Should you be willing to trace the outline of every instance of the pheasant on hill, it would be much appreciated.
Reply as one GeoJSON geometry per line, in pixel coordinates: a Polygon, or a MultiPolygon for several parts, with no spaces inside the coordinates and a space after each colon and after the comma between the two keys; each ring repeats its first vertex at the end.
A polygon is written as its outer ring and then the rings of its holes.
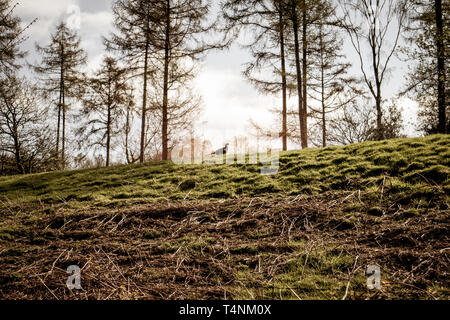
{"type": "Polygon", "coordinates": [[[224,147],[219,149],[214,152],[211,153],[211,155],[226,155],[228,150],[229,143],[226,143],[224,147]]]}

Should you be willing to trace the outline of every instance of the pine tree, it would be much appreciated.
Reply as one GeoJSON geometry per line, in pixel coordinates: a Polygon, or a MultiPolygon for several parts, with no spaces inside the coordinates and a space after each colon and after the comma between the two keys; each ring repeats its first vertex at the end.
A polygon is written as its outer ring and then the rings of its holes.
{"type": "Polygon", "coordinates": [[[410,19],[408,26],[407,40],[409,45],[402,48],[408,62],[412,63],[412,68],[406,77],[407,81],[407,87],[403,93],[417,101],[420,107],[418,129],[428,134],[440,132],[444,133],[449,131],[450,125],[450,115],[447,107],[450,94],[450,78],[449,69],[446,64],[447,58],[450,54],[449,48],[450,38],[450,1],[446,0],[440,3],[434,0],[416,0],[411,2],[410,19]],[[442,18],[442,23],[438,20],[442,18]]]}
{"type": "Polygon", "coordinates": [[[20,50],[19,45],[25,39],[21,36],[25,30],[21,28],[21,21],[19,17],[14,16],[14,11],[17,5],[18,4],[12,5],[10,0],[0,0],[0,71],[3,78],[8,74],[18,69],[17,59],[24,58],[25,53],[20,50]]]}
{"type": "MultiPolygon", "coordinates": [[[[209,21],[211,3],[207,0],[193,0],[189,1],[179,0],[160,0],[156,1],[154,21],[154,33],[151,41],[155,51],[153,57],[157,72],[162,76],[153,77],[157,90],[162,89],[162,101],[155,104],[161,106],[162,160],[169,160],[169,145],[171,126],[178,126],[174,123],[170,123],[171,118],[177,117],[181,114],[192,114],[199,107],[198,101],[188,104],[192,97],[192,91],[188,88],[190,81],[196,76],[193,64],[201,58],[206,51],[223,47],[223,45],[204,40],[215,28],[215,24],[209,21]],[[189,90],[183,90],[185,86],[189,90]],[[157,80],[162,79],[162,83],[157,80]]],[[[159,96],[158,91],[155,96],[159,96]]]]}
{"type": "Polygon", "coordinates": [[[57,128],[55,153],[58,161],[64,170],[66,163],[66,123],[67,113],[69,109],[69,101],[77,99],[80,95],[80,91],[83,87],[83,75],[80,69],[87,63],[87,57],[85,52],[80,46],[80,39],[76,32],[71,31],[63,21],[57,27],[55,33],[51,35],[51,41],[49,45],[43,47],[36,44],[36,48],[42,57],[42,61],[38,64],[32,66],[35,71],[40,77],[44,85],[43,89],[49,97],[57,96],[57,128]],[[61,152],[59,148],[61,144],[61,152]]]}
{"type": "Polygon", "coordinates": [[[222,4],[222,13],[226,23],[224,29],[227,34],[231,34],[233,40],[240,34],[249,32],[253,35],[252,40],[243,46],[251,53],[253,58],[252,62],[247,63],[244,75],[258,90],[264,94],[281,94],[282,98],[282,115],[280,136],[282,137],[283,150],[287,150],[287,98],[288,90],[294,86],[288,84],[287,55],[287,45],[289,33],[287,29],[287,18],[285,4],[285,0],[256,0],[252,1],[244,0],[229,0],[222,4]]]}
{"type": "Polygon", "coordinates": [[[134,75],[142,80],[142,96],[141,119],[140,142],[140,163],[144,162],[146,138],[147,105],[149,77],[153,71],[151,68],[151,54],[155,52],[152,43],[154,34],[155,14],[157,0],[118,0],[113,3],[114,26],[116,30],[105,42],[108,50],[120,53],[121,57],[126,61],[134,75]]]}
{"type": "Polygon", "coordinates": [[[322,1],[300,0],[266,0],[242,1],[230,0],[225,2],[222,9],[228,24],[228,28],[237,30],[244,29],[253,31],[255,40],[248,46],[254,58],[253,62],[249,63],[244,74],[249,79],[264,93],[282,92],[283,99],[282,124],[283,148],[286,149],[287,136],[293,136],[288,128],[287,91],[295,89],[298,97],[298,113],[300,128],[300,140],[303,148],[308,148],[308,83],[311,63],[310,58],[312,45],[316,40],[314,31],[315,25],[319,19],[322,1]],[[278,79],[274,80],[266,75],[266,69],[273,70],[272,72],[278,79]],[[293,63],[294,72],[289,72],[289,64],[293,63]],[[290,79],[293,74],[294,80],[290,79]]]}
{"type": "Polygon", "coordinates": [[[435,37],[437,53],[437,63],[438,85],[438,133],[447,133],[446,112],[446,76],[446,46],[449,34],[448,31],[448,19],[446,26],[446,33],[444,33],[444,19],[448,17],[450,7],[447,0],[445,7],[444,7],[441,0],[435,0],[434,3],[435,14],[436,30],[436,37],[435,37]],[[443,13],[445,8],[447,8],[447,17],[443,13]]]}
{"type": "Polygon", "coordinates": [[[317,36],[315,30],[321,16],[320,14],[323,6],[323,1],[311,0],[287,0],[286,3],[290,22],[290,26],[293,37],[293,42],[289,46],[293,56],[296,76],[296,81],[298,100],[298,112],[300,127],[300,136],[302,148],[307,148],[309,139],[308,136],[308,116],[310,116],[308,99],[309,95],[308,91],[309,85],[312,61],[311,62],[312,46],[317,41],[317,36]]]}
{"type": "Polygon", "coordinates": [[[288,3],[289,17],[292,26],[294,54],[297,87],[298,103],[298,111],[300,130],[300,134],[301,144],[302,148],[306,148],[308,144],[307,139],[306,107],[305,100],[303,96],[303,85],[304,76],[302,75],[301,58],[300,53],[301,49],[300,40],[300,29],[299,22],[302,15],[306,11],[300,9],[300,2],[296,0],[289,0],[288,3]]]}
{"type": "Polygon", "coordinates": [[[322,2],[320,10],[320,19],[315,24],[316,27],[315,34],[316,41],[312,44],[312,51],[310,59],[312,63],[309,74],[310,83],[309,84],[310,91],[309,96],[320,105],[318,107],[310,106],[311,116],[317,120],[316,126],[320,127],[321,135],[321,146],[326,148],[328,140],[328,124],[331,116],[364,93],[356,88],[357,83],[356,79],[348,75],[351,64],[345,60],[345,56],[342,52],[344,41],[333,21],[336,13],[336,8],[327,2],[322,2]]]}

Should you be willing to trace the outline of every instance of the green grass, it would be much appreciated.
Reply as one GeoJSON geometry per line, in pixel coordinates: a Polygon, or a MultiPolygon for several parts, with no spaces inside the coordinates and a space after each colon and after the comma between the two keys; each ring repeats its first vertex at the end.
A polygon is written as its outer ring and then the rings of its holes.
{"type": "MultiPolygon", "coordinates": [[[[320,248],[316,250],[308,252],[307,248],[295,246],[295,250],[302,252],[284,262],[280,263],[280,269],[269,283],[261,274],[256,273],[244,264],[236,274],[236,278],[242,282],[242,287],[238,288],[235,287],[230,289],[238,299],[248,299],[263,298],[276,299],[280,298],[285,299],[297,299],[296,295],[316,300],[326,298],[330,299],[342,297],[342,292],[345,292],[345,288],[348,280],[348,270],[351,270],[354,263],[354,258],[344,253],[328,248],[320,248]]],[[[353,287],[364,287],[365,278],[359,277],[353,283],[353,287]]],[[[264,256],[260,259],[263,261],[271,256],[264,256]]]]}
{"type": "Polygon", "coordinates": [[[133,204],[164,201],[222,198],[235,198],[244,196],[314,194],[337,190],[357,190],[366,191],[378,186],[384,181],[390,189],[399,194],[410,194],[414,196],[427,197],[424,186],[431,185],[440,185],[447,193],[449,189],[449,180],[450,138],[445,135],[436,135],[423,138],[404,139],[376,142],[370,142],[342,147],[314,148],[302,151],[281,152],[279,173],[274,176],[265,176],[258,173],[261,166],[245,164],[225,165],[176,165],[171,162],[157,162],[108,168],[46,173],[23,176],[0,177],[0,200],[4,202],[36,203],[41,202],[45,204],[62,203],[70,207],[80,207],[133,204]]]}

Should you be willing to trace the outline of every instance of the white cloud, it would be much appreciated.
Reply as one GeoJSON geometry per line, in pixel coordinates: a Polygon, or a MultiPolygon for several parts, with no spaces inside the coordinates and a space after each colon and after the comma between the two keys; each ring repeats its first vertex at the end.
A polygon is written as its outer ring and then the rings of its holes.
{"type": "Polygon", "coordinates": [[[36,17],[42,20],[52,20],[66,13],[67,9],[71,6],[75,5],[79,5],[79,0],[37,0],[24,0],[17,9],[17,14],[23,19],[27,20],[31,18],[32,19],[36,17]]]}
{"type": "Polygon", "coordinates": [[[206,67],[196,80],[196,88],[203,98],[205,107],[201,121],[208,121],[204,131],[205,135],[215,144],[220,144],[234,136],[243,135],[248,136],[247,128],[251,119],[262,125],[270,125],[272,121],[272,115],[268,110],[273,107],[275,107],[281,103],[276,97],[264,96],[260,95],[238,72],[232,70],[217,72],[206,67]]]}
{"type": "Polygon", "coordinates": [[[96,13],[82,12],[81,17],[81,28],[79,31],[82,41],[83,48],[87,51],[89,59],[88,64],[88,69],[97,69],[99,64],[101,61],[105,52],[103,42],[103,37],[108,35],[112,27],[112,13],[108,11],[101,11],[96,13]]]}

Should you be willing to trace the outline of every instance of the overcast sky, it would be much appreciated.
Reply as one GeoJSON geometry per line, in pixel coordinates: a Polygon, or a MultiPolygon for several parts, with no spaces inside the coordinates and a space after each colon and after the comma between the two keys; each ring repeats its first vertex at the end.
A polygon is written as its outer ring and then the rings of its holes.
{"type": "MultiPolygon", "coordinates": [[[[202,118],[199,123],[205,122],[203,128],[196,129],[215,145],[219,145],[236,135],[244,135],[250,118],[259,123],[268,125],[272,123],[272,115],[268,110],[272,108],[281,108],[281,102],[279,97],[262,96],[242,77],[243,64],[249,61],[249,56],[246,51],[236,45],[229,50],[221,52],[210,52],[202,63],[201,71],[196,81],[197,92],[203,97],[204,104],[202,118]]],[[[97,68],[104,53],[102,37],[107,36],[112,29],[112,15],[111,6],[114,0],[22,0],[20,5],[16,12],[26,23],[38,17],[38,21],[28,30],[29,39],[25,45],[29,53],[27,60],[34,63],[39,59],[34,53],[34,42],[44,45],[48,44],[50,33],[54,32],[56,24],[63,19],[70,19],[77,6],[80,10],[81,16],[79,33],[82,40],[82,47],[88,52],[89,68],[97,68]]],[[[385,88],[385,97],[388,98],[395,94],[402,85],[406,66],[393,59],[391,76],[388,84],[385,88]]],[[[404,117],[406,122],[412,121],[416,118],[417,106],[409,100],[402,100],[401,104],[404,109],[404,117]]],[[[345,52],[355,64],[354,69],[357,76],[359,65],[351,47],[345,46],[345,52]]],[[[410,124],[406,132],[409,136],[417,134],[410,124]]],[[[291,144],[289,148],[297,147],[291,144]]]]}

